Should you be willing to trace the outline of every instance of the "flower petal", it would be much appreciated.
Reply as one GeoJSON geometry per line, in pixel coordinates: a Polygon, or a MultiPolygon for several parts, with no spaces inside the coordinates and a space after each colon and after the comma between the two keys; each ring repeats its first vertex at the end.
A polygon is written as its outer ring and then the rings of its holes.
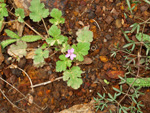
{"type": "Polygon", "coordinates": [[[68,54],[72,53],[71,52],[71,48],[69,51],[68,49],[68,54]]]}
{"type": "Polygon", "coordinates": [[[70,55],[69,53],[64,56],[68,58],[70,55]]]}
{"type": "Polygon", "coordinates": [[[72,54],[74,51],[74,49],[72,48],[70,50],[72,54]]]}
{"type": "Polygon", "coordinates": [[[75,54],[71,54],[70,57],[71,61],[72,60],[77,56],[75,54]]]}

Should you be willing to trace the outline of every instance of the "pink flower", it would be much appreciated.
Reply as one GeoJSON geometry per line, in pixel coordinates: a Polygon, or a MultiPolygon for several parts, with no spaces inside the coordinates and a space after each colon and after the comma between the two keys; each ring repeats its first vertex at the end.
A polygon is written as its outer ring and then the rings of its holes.
{"type": "Polygon", "coordinates": [[[68,49],[68,53],[64,56],[68,58],[69,56],[72,61],[76,56],[77,55],[73,54],[74,50],[72,47],[69,51],[68,49]]]}

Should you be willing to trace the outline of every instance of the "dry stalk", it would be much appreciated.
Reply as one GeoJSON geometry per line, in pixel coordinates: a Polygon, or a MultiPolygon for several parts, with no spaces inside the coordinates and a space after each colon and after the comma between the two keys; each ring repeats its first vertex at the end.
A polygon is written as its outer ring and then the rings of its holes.
{"type": "Polygon", "coordinates": [[[2,94],[10,104],[14,107],[15,107],[20,110],[24,112],[29,112],[17,106],[12,102],[10,101],[8,97],[4,94],[4,93],[0,88],[0,91],[2,94]]]}
{"type": "Polygon", "coordinates": [[[59,77],[54,80],[52,81],[49,81],[41,83],[31,86],[33,89],[33,87],[37,87],[49,84],[55,81],[62,79],[64,77],[59,77]]]}
{"type": "MultiPolygon", "coordinates": [[[[138,68],[135,80],[131,83],[127,92],[126,93],[118,103],[118,108],[120,104],[123,100],[124,100],[126,96],[128,96],[130,90],[133,84],[137,79],[139,77],[140,71],[140,66],[141,68],[140,64],[140,60],[142,56],[141,57],[142,46],[142,42],[141,44],[140,42],[140,48],[137,54],[137,59],[138,59],[137,63],[138,65],[137,66],[138,68]]],[[[148,19],[145,21],[144,20],[144,25],[142,31],[142,35],[141,42],[144,40],[143,39],[143,34],[145,27],[146,23],[150,20],[150,18],[148,19]]]]}

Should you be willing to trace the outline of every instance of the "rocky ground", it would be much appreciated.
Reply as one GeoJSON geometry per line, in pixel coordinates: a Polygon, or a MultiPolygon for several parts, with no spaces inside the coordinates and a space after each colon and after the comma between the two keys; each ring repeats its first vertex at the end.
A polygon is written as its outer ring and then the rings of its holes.
{"type": "MultiPolygon", "coordinates": [[[[0,76],[8,82],[14,86],[21,92],[29,98],[33,98],[34,103],[30,103],[26,100],[25,100],[23,95],[18,92],[7,84],[0,80],[0,87],[5,93],[8,98],[16,105],[24,109],[30,113],[52,113],[56,112],[65,113],[95,113],[93,97],[97,97],[97,92],[101,93],[101,94],[110,92],[108,93],[114,94],[112,87],[119,87],[118,82],[119,82],[118,75],[124,76],[124,73],[127,71],[122,67],[126,62],[122,54],[117,54],[115,58],[110,57],[112,49],[119,43],[119,47],[121,47],[128,42],[125,39],[121,29],[126,30],[131,30],[130,25],[134,23],[139,21],[131,16],[129,13],[128,7],[125,0],[68,0],[65,4],[61,4],[63,7],[63,17],[66,19],[65,24],[61,28],[63,34],[69,37],[69,43],[71,44],[75,41],[76,37],[76,31],[84,26],[90,25],[90,29],[94,35],[94,39],[91,45],[89,53],[86,57],[84,62],[82,62],[80,66],[85,72],[82,76],[83,82],[82,86],[77,90],[71,89],[73,88],[67,86],[66,82],[61,80],[53,82],[53,83],[35,88],[35,93],[31,92],[30,83],[28,79],[23,72],[18,69],[12,69],[8,67],[12,64],[15,64],[26,72],[27,72],[34,84],[40,83],[57,78],[62,76],[62,73],[57,73],[55,70],[56,60],[57,62],[59,54],[56,54],[46,60],[47,64],[41,68],[37,68],[33,66],[33,61],[27,58],[23,58],[18,62],[10,60],[6,50],[4,51],[0,51],[0,55],[4,57],[1,59],[0,72],[1,70],[0,76]],[[125,12],[130,18],[125,19],[124,14],[125,12]],[[107,85],[103,80],[105,79],[111,83],[107,85]],[[60,111],[70,108],[69,111],[60,111]],[[69,107],[75,106],[72,108],[69,107]],[[113,72],[117,72],[114,74],[113,72]]],[[[13,106],[6,100],[0,92],[0,113],[20,113],[20,110],[13,106]]],[[[143,2],[138,4],[135,10],[133,10],[134,15],[141,17],[145,20],[150,17],[150,12],[149,14],[150,6],[143,2]]],[[[150,109],[149,107],[150,103],[149,95],[150,95],[148,88],[144,88],[141,92],[145,92],[145,95],[140,97],[140,99],[145,106],[142,113],[149,113],[150,109]]],[[[27,16],[25,21],[36,29],[42,34],[45,34],[44,28],[43,24],[39,23],[33,23],[27,16]]],[[[9,23],[4,27],[15,31],[17,31],[21,28],[17,26],[18,23],[9,23]]],[[[35,34],[26,25],[24,28],[23,35],[28,34],[35,34]]],[[[42,41],[40,41],[27,45],[31,48],[34,48],[43,43],[42,41]]],[[[0,35],[1,41],[9,38],[3,30],[0,35]]],[[[9,11],[13,5],[9,0],[6,2],[11,6],[7,6],[9,11]]],[[[126,90],[128,89],[128,85],[123,85],[123,89],[126,90]]],[[[14,16],[10,16],[6,19],[9,20],[14,19],[14,16]]],[[[148,33],[149,26],[145,27],[148,33]]],[[[110,108],[115,108],[115,105],[111,105],[110,108]]],[[[103,113],[108,112],[107,108],[103,113]]],[[[54,53],[52,49],[50,54],[54,53]]],[[[124,100],[122,103],[126,103],[124,100]]],[[[102,112],[98,111],[100,113],[102,112]]]]}

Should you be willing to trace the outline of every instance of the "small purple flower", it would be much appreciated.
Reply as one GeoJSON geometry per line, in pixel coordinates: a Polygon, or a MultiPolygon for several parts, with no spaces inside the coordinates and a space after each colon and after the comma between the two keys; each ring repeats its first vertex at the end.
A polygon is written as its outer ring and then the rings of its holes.
{"type": "Polygon", "coordinates": [[[64,56],[68,58],[69,56],[72,61],[76,56],[77,55],[73,54],[74,50],[72,47],[69,51],[68,49],[68,53],[64,56]]]}

